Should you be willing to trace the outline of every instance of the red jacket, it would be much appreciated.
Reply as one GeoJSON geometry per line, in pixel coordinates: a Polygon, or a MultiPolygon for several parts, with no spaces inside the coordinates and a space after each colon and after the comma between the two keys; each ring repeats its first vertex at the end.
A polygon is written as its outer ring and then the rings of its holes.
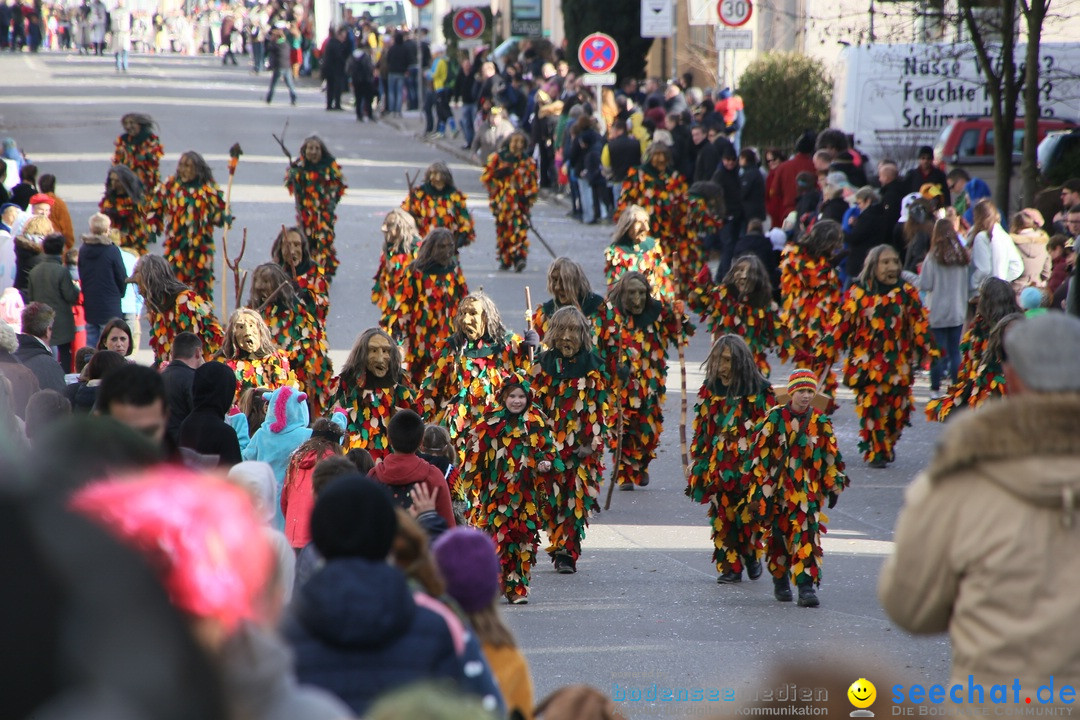
{"type": "Polygon", "coordinates": [[[431,491],[435,493],[436,511],[446,522],[449,528],[456,527],[450,496],[450,491],[443,475],[437,468],[414,454],[404,454],[395,452],[384,457],[371,471],[371,475],[379,481],[388,485],[406,485],[421,482],[425,483],[431,491]]]}
{"type": "Polygon", "coordinates": [[[805,171],[814,175],[816,180],[816,170],[813,163],[812,156],[808,154],[797,153],[769,173],[766,184],[766,207],[774,227],[778,227],[782,224],[783,220],[795,207],[798,194],[796,182],[797,175],[801,172],[805,171]]]}
{"type": "Polygon", "coordinates": [[[330,451],[318,456],[312,450],[301,457],[291,456],[281,492],[280,504],[285,521],[285,533],[292,548],[304,548],[310,541],[310,520],[315,500],[311,477],[314,466],[321,460],[331,455],[330,451]]]}

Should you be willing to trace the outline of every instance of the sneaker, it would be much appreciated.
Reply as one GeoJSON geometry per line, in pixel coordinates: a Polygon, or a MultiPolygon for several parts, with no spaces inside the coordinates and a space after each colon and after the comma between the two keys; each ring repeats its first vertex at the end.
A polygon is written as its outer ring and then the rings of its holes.
{"type": "Polygon", "coordinates": [[[777,601],[786,602],[791,602],[793,598],[789,581],[786,576],[782,578],[774,578],[774,596],[777,601]]]}
{"type": "Polygon", "coordinates": [[[630,482],[624,482],[619,484],[619,491],[635,491],[635,485],[630,482]]]}
{"type": "Polygon", "coordinates": [[[883,469],[887,468],[888,463],[885,459],[881,458],[876,458],[868,462],[868,466],[873,469],[883,469]]]}
{"type": "Polygon", "coordinates": [[[510,594],[506,596],[509,604],[514,605],[521,605],[528,604],[528,598],[527,594],[525,595],[510,594]]]}
{"type": "Polygon", "coordinates": [[[566,554],[557,554],[554,558],[554,565],[555,569],[558,574],[574,574],[576,571],[576,563],[570,555],[566,554]]]}
{"type": "Polygon", "coordinates": [[[762,573],[762,564],[759,559],[746,557],[747,558],[743,558],[747,573],[749,579],[754,580],[758,579],[762,573]]]}
{"type": "Polygon", "coordinates": [[[642,488],[648,486],[650,481],[648,473],[644,472],[641,477],[639,484],[642,488]]]}
{"type": "Polygon", "coordinates": [[[803,585],[798,585],[798,598],[797,605],[800,607],[818,607],[820,603],[812,584],[808,583],[803,585]]]}
{"type": "Polygon", "coordinates": [[[514,266],[514,270],[519,273],[523,271],[526,267],[526,261],[522,259],[516,262],[514,266]]]}
{"type": "Polygon", "coordinates": [[[741,583],[742,579],[741,573],[728,572],[720,575],[717,579],[717,584],[732,584],[741,583]]]}

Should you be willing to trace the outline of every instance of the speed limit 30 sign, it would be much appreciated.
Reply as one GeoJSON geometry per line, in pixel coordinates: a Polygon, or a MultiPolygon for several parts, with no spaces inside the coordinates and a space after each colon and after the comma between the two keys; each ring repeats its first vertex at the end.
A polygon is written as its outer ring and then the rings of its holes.
{"type": "Polygon", "coordinates": [[[751,18],[753,7],[751,0],[720,0],[717,4],[717,11],[720,21],[725,25],[731,27],[739,27],[746,24],[751,18]]]}

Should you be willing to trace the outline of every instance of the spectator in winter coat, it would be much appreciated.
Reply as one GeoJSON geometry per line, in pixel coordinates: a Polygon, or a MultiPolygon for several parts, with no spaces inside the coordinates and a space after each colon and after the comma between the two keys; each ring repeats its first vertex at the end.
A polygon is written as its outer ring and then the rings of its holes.
{"type": "Polygon", "coordinates": [[[812,157],[815,139],[813,132],[807,132],[797,141],[795,154],[775,168],[769,175],[766,186],[766,205],[772,209],[770,216],[774,227],[781,226],[786,216],[795,209],[796,201],[799,194],[796,182],[797,175],[802,172],[816,173],[812,157]]]}
{"type": "Polygon", "coordinates": [[[360,475],[336,478],[320,492],[310,519],[313,542],[326,563],[300,588],[284,625],[284,634],[293,648],[299,680],[327,689],[346,702],[358,716],[364,716],[374,699],[388,690],[420,680],[447,679],[460,685],[465,678],[463,656],[467,632],[459,619],[437,601],[419,592],[412,592],[403,572],[387,562],[399,521],[388,489],[360,475]]]}
{"type": "Polygon", "coordinates": [[[263,522],[262,531],[274,551],[276,563],[277,593],[276,601],[284,608],[291,599],[295,581],[296,554],[283,533],[272,526],[275,515],[275,481],[272,468],[268,464],[258,461],[243,461],[233,466],[228,473],[228,480],[248,491],[258,517],[263,522]]]}
{"type": "Polygon", "coordinates": [[[899,173],[896,163],[889,161],[885,161],[879,164],[878,173],[878,179],[880,183],[880,194],[883,212],[891,227],[900,221],[900,217],[903,211],[903,199],[910,194],[905,182],[899,178],[899,173]]]}
{"type": "Polygon", "coordinates": [[[114,243],[110,231],[111,223],[107,215],[96,213],[89,220],[90,234],[82,236],[82,244],[79,250],[78,266],[86,321],[87,345],[96,346],[102,330],[109,321],[122,316],[121,301],[127,289],[127,273],[120,249],[114,243]]]}
{"type": "Polygon", "coordinates": [[[231,368],[220,361],[202,364],[195,372],[192,387],[193,411],[181,424],[178,437],[178,447],[203,457],[198,460],[207,463],[202,467],[216,467],[229,468],[242,461],[237,434],[224,420],[233,403],[236,391],[236,378],[231,368]]]}
{"type": "Polygon", "coordinates": [[[351,74],[357,120],[361,122],[368,121],[374,121],[373,110],[373,103],[377,93],[376,83],[374,75],[374,66],[369,48],[362,46],[353,51],[351,74]]]}
{"type": "Polygon", "coordinates": [[[1008,232],[1000,225],[1000,216],[997,209],[989,198],[984,198],[976,203],[973,209],[973,222],[969,235],[973,269],[970,280],[972,289],[977,291],[986,277],[995,277],[1011,283],[1024,273],[1024,264],[1021,256],[1008,232]]]}
{"type": "Polygon", "coordinates": [[[845,233],[845,243],[850,251],[846,261],[846,272],[850,278],[856,278],[861,273],[865,259],[872,248],[878,245],[891,244],[893,226],[885,216],[880,197],[873,188],[867,186],[859,189],[855,195],[855,205],[860,211],[854,227],[851,231],[845,233]]]}
{"type": "Polygon", "coordinates": [[[40,260],[30,272],[28,278],[28,298],[30,302],[41,302],[47,304],[54,310],[55,314],[51,338],[51,346],[58,355],[59,361],[65,372],[71,371],[72,363],[72,354],[71,345],[75,336],[75,328],[73,306],[78,299],[79,290],[72,279],[70,271],[63,263],[64,237],[57,232],[45,237],[43,241],[43,254],[40,260]]]}
{"type": "MultiPolygon", "coordinates": [[[[290,459],[281,493],[280,507],[285,519],[285,534],[291,548],[298,552],[310,542],[310,515],[316,501],[311,479],[315,466],[323,459],[342,455],[341,441],[344,433],[344,425],[320,417],[313,423],[311,437],[294,452],[290,459]]],[[[335,415],[346,425],[348,420],[342,415],[335,415]]]]}
{"type": "Polygon", "coordinates": [[[416,456],[423,438],[425,427],[422,419],[414,412],[406,410],[395,413],[388,426],[388,434],[393,452],[377,464],[372,471],[372,477],[380,482],[393,488],[395,497],[400,499],[408,494],[411,487],[423,483],[435,496],[436,506],[439,514],[451,528],[456,526],[448,487],[445,479],[437,468],[416,456]]]}
{"type": "Polygon", "coordinates": [[[347,86],[346,65],[350,51],[350,46],[348,40],[348,29],[342,26],[332,30],[324,46],[322,62],[322,72],[323,78],[326,82],[326,110],[342,110],[341,103],[341,96],[347,86]]]}
{"type": "Polygon", "coordinates": [[[186,331],[178,334],[174,340],[168,365],[161,374],[165,387],[169,416],[167,428],[168,435],[178,439],[181,424],[191,413],[193,408],[192,389],[195,371],[203,364],[202,340],[198,335],[186,331]]]}
{"type": "Polygon", "coordinates": [[[74,230],[70,213],[65,201],[57,196],[55,192],[56,180],[55,176],[51,174],[42,174],[38,184],[40,192],[48,196],[52,201],[51,209],[49,217],[58,231],[65,236],[65,251],[71,249],[75,243],[74,230]]]}
{"type": "Polygon", "coordinates": [[[641,163],[642,152],[640,142],[634,137],[628,133],[625,120],[617,119],[608,130],[608,141],[601,155],[602,164],[610,169],[610,182],[615,187],[619,189],[625,180],[627,173],[631,167],[638,167],[641,163]]]}
{"type": "Polygon", "coordinates": [[[18,339],[14,328],[4,322],[0,321],[0,375],[6,377],[11,384],[13,393],[14,412],[20,418],[25,420],[25,410],[30,397],[39,390],[39,383],[33,371],[25,366],[14,356],[18,346],[18,339]]]}
{"type": "Polygon", "coordinates": [[[941,189],[943,201],[946,207],[952,204],[952,200],[946,174],[939,168],[934,165],[934,152],[932,146],[924,146],[919,149],[918,156],[918,164],[905,175],[903,183],[906,187],[906,192],[920,192],[924,184],[931,183],[941,189]]]}
{"type": "Polygon", "coordinates": [[[765,199],[765,178],[761,171],[758,157],[755,151],[747,147],[740,151],[738,160],[739,170],[739,179],[741,190],[741,201],[744,218],[748,221],[754,219],[764,220],[766,216],[765,199]]]}

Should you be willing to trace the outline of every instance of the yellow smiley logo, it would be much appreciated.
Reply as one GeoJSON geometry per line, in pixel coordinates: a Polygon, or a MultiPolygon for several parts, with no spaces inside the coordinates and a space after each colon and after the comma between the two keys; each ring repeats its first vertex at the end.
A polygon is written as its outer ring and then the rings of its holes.
{"type": "Polygon", "coordinates": [[[849,700],[854,707],[860,709],[866,709],[873,705],[876,698],[876,688],[871,682],[864,678],[861,678],[856,681],[848,688],[847,695],[849,700]]]}

